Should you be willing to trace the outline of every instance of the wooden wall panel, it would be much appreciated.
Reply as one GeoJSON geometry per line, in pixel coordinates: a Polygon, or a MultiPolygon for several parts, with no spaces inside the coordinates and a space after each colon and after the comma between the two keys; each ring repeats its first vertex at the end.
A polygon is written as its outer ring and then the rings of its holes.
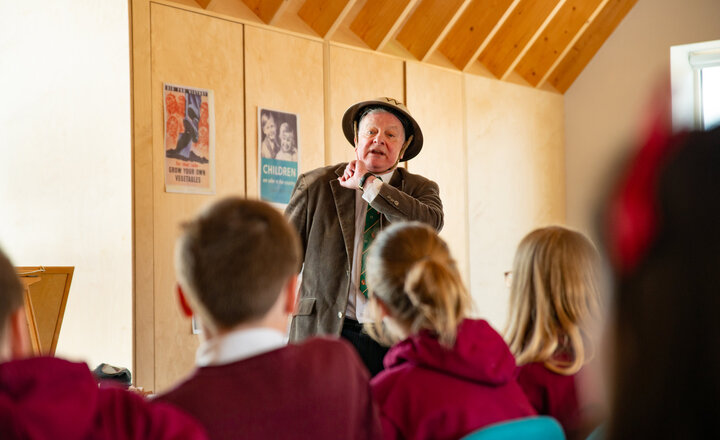
{"type": "Polygon", "coordinates": [[[131,4],[132,68],[132,98],[133,188],[133,371],[133,380],[135,385],[154,391],[154,360],[155,354],[154,327],[153,268],[154,264],[153,241],[153,212],[152,153],[152,94],[150,20],[150,5],[148,0],[133,0],[131,4]]]}
{"type": "Polygon", "coordinates": [[[508,290],[504,283],[503,272],[511,269],[515,249],[521,238],[533,228],[553,223],[565,223],[564,102],[561,95],[465,74],[467,133],[469,232],[471,280],[471,290],[480,315],[488,318],[497,329],[502,330],[506,322],[508,290]]]}
{"type": "Polygon", "coordinates": [[[245,112],[246,121],[247,195],[254,197],[258,197],[258,131],[257,112],[258,106],[280,111],[298,114],[300,158],[301,173],[324,165],[324,118],[323,81],[323,43],[268,30],[246,25],[245,36],[245,59],[246,79],[245,112]]]}
{"type": "Polygon", "coordinates": [[[466,284],[469,282],[467,218],[467,166],[464,134],[463,95],[463,79],[461,73],[408,61],[406,68],[406,88],[408,108],[420,125],[424,136],[424,146],[420,154],[408,162],[408,170],[431,179],[438,183],[444,208],[445,222],[441,235],[448,243],[466,284]]]}
{"type": "Polygon", "coordinates": [[[312,28],[319,36],[324,37],[329,34],[344,17],[346,12],[354,3],[349,0],[306,0],[298,12],[298,16],[312,28]]]}
{"type": "Polygon", "coordinates": [[[195,351],[199,341],[197,336],[191,334],[191,322],[181,315],[174,290],[175,278],[173,263],[174,242],[179,234],[179,223],[194,216],[201,207],[223,196],[244,194],[243,76],[243,25],[157,4],[152,4],[151,9],[152,64],[152,104],[153,138],[152,145],[144,146],[153,150],[154,255],[154,290],[155,372],[155,391],[162,391],[190,372],[193,368],[195,351]],[[168,193],[164,192],[163,101],[162,82],[214,90],[215,99],[216,179],[216,196],[168,193]]]}
{"type": "Polygon", "coordinates": [[[329,133],[329,143],[326,147],[326,164],[333,164],[355,159],[353,148],[344,137],[341,126],[342,117],[346,109],[351,105],[357,102],[383,96],[391,97],[404,101],[404,62],[399,59],[362,50],[352,49],[330,44],[328,68],[329,84],[328,90],[329,98],[327,121],[329,133]]]}

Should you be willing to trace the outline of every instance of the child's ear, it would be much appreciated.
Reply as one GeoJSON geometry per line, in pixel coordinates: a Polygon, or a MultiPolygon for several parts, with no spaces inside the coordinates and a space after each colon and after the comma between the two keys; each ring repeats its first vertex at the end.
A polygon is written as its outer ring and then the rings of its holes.
{"type": "Polygon", "coordinates": [[[375,296],[375,300],[378,306],[381,316],[381,318],[385,318],[387,316],[391,316],[389,309],[385,303],[381,300],[375,296]]]}
{"type": "Polygon", "coordinates": [[[286,284],[284,293],[285,295],[285,304],[284,311],[288,314],[293,314],[295,307],[298,283],[298,275],[293,275],[286,284]]]}
{"type": "Polygon", "coordinates": [[[10,346],[10,353],[11,359],[21,359],[30,356],[32,351],[24,307],[21,307],[11,314],[10,319],[10,326],[9,330],[10,334],[9,342],[10,346]]]}
{"type": "Polygon", "coordinates": [[[176,289],[180,306],[183,313],[186,317],[192,317],[194,314],[192,309],[187,302],[186,295],[183,290],[180,284],[176,284],[176,289]]]}

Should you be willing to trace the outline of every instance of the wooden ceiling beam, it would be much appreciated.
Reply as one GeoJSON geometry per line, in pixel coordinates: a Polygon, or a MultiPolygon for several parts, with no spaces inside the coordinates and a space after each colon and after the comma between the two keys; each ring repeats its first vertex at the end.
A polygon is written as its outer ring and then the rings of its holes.
{"type": "Polygon", "coordinates": [[[521,0],[485,48],[480,54],[479,59],[482,64],[499,79],[505,79],[510,72],[547,24],[565,0],[521,0]]]}
{"type": "Polygon", "coordinates": [[[246,5],[266,24],[271,24],[282,8],[287,5],[288,2],[283,0],[241,0],[246,5]]]}
{"type": "Polygon", "coordinates": [[[368,45],[372,50],[380,50],[394,35],[414,6],[417,4],[418,0],[367,0],[367,1],[350,25],[350,29],[368,45]]]}
{"type": "Polygon", "coordinates": [[[203,9],[207,9],[212,0],[195,0],[198,5],[203,9]]]}
{"type": "Polygon", "coordinates": [[[428,55],[440,42],[460,16],[463,10],[470,4],[471,0],[422,0],[396,37],[397,41],[419,60],[424,61],[428,55]]]}
{"type": "Polygon", "coordinates": [[[591,18],[607,0],[567,0],[558,11],[529,49],[518,63],[514,70],[533,86],[538,86],[546,76],[548,72],[565,51],[565,50],[591,18]]]}
{"type": "Polygon", "coordinates": [[[638,0],[610,0],[604,6],[593,21],[584,31],[561,61],[550,74],[548,80],[553,87],[561,93],[565,93],[602,45],[636,3],[638,0]]]}
{"type": "Polygon", "coordinates": [[[343,20],[357,0],[307,0],[301,7],[298,12],[298,16],[320,36],[324,38],[332,34],[337,27],[343,20]]]}
{"type": "Polygon", "coordinates": [[[438,46],[440,52],[454,65],[461,70],[465,70],[485,46],[508,14],[519,0],[473,0],[466,8],[457,21],[438,46]]]}

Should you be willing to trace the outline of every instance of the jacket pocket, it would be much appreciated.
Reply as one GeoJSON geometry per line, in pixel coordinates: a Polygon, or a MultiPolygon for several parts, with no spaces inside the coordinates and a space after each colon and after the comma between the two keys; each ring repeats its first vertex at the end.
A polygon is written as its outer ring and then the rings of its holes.
{"type": "Polygon", "coordinates": [[[294,316],[301,316],[310,315],[313,313],[316,300],[315,298],[301,298],[298,304],[297,309],[294,314],[294,316]]]}

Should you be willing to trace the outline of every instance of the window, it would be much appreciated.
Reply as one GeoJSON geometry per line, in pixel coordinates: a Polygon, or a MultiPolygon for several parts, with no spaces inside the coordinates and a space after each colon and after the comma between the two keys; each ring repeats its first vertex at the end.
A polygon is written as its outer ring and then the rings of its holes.
{"type": "Polygon", "coordinates": [[[720,40],[708,42],[671,47],[671,72],[673,91],[672,109],[673,113],[673,125],[676,130],[684,128],[703,129],[708,129],[720,124],[720,40]]]}
{"type": "Polygon", "coordinates": [[[717,126],[720,122],[720,65],[707,67],[702,68],[700,74],[701,78],[702,104],[701,103],[703,124],[704,128],[707,129],[717,126]]]}

